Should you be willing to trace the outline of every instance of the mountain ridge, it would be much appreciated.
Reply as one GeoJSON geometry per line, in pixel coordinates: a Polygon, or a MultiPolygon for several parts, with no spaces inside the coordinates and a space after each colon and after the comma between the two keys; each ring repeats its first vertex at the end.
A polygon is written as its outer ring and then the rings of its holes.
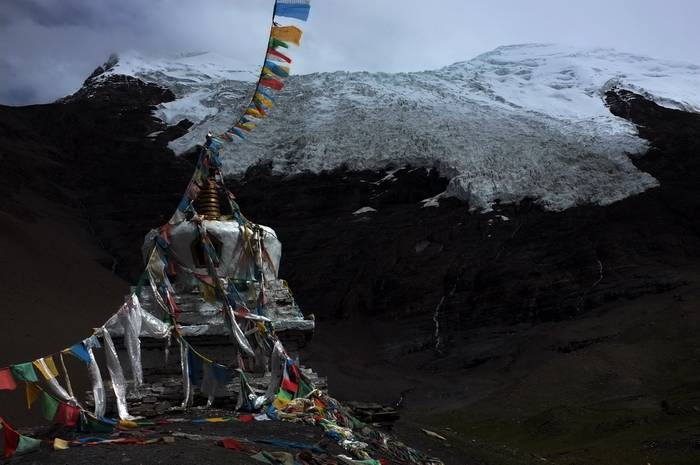
{"type": "MultiPolygon", "coordinates": [[[[414,418],[434,414],[434,425],[448,425],[467,442],[476,437],[491,444],[509,444],[563,462],[577,460],[578,444],[588,444],[588,456],[612,458],[601,437],[589,446],[597,427],[621,448],[648,453],[696,454],[691,436],[678,429],[683,421],[696,421],[697,375],[689,368],[698,364],[696,352],[686,350],[694,339],[700,248],[700,116],[660,106],[642,95],[613,87],[604,94],[607,108],[634,128],[649,150],[629,161],[659,184],[607,205],[582,204],[559,211],[546,210],[535,198],[493,203],[478,211],[456,198],[441,198],[430,208],[422,200],[439,197],[451,181],[434,167],[393,165],[377,171],[351,165],[289,174],[275,168],[276,157],[261,159],[227,183],[248,219],[274,228],[284,247],[280,276],[288,281],[304,314],[315,313],[319,330],[302,359],[328,378],[331,391],[337,398],[403,403],[403,415],[414,418]],[[629,439],[631,429],[651,425],[677,425],[666,437],[656,428],[629,439]],[[662,452],[650,452],[645,443],[666,444],[662,452]],[[587,437],[565,442],[582,431],[587,437]],[[590,426],[579,426],[583,414],[590,426]]],[[[139,248],[147,231],[166,222],[180,200],[196,162],[190,154],[174,156],[168,143],[187,134],[191,121],[169,126],[153,114],[177,94],[138,79],[116,78],[98,89],[99,93],[60,104],[0,108],[0,220],[19,227],[0,229],[3,264],[0,282],[15,300],[1,302],[6,318],[0,367],[41,357],[81,338],[117,310],[120,282],[125,292],[144,270],[139,248]],[[115,274],[92,272],[89,292],[74,288],[72,283],[98,263],[115,274]],[[19,244],[13,231],[34,230],[31,239],[19,244]],[[72,226],[53,238],[54,222],[72,226]],[[26,255],[25,248],[54,254],[26,255]],[[60,247],[44,242],[48,233],[60,247]],[[36,325],[47,317],[56,324],[36,325]]],[[[283,160],[302,159],[303,137],[277,147],[283,160]]],[[[28,421],[25,399],[20,395],[17,411],[3,415],[11,424],[28,421]]],[[[269,122],[290,110],[282,100],[269,122]]]]}
{"type": "MultiPolygon", "coordinates": [[[[558,211],[587,203],[605,205],[658,185],[655,179],[634,167],[629,158],[641,156],[649,147],[629,122],[611,114],[605,105],[605,93],[611,89],[630,90],[667,107],[697,112],[700,107],[700,67],[596,48],[588,50],[552,45],[530,44],[497,48],[473,59],[436,70],[411,73],[321,73],[292,77],[278,97],[288,109],[263,122],[248,136],[241,151],[236,143],[222,149],[221,156],[229,176],[241,177],[249,167],[270,162],[274,174],[316,173],[345,166],[353,170],[377,170],[405,166],[433,168],[452,181],[440,197],[453,196],[470,203],[472,209],[489,210],[494,202],[511,203],[533,197],[547,210],[558,211]]],[[[185,119],[193,123],[187,134],[169,143],[176,154],[190,153],[203,143],[207,132],[223,132],[243,111],[253,87],[248,83],[231,79],[232,73],[213,63],[222,57],[200,53],[197,64],[206,63],[199,71],[180,60],[145,64],[133,55],[110,69],[111,75],[126,74],[172,89],[177,98],[157,105],[154,115],[170,126],[185,119]]]]}

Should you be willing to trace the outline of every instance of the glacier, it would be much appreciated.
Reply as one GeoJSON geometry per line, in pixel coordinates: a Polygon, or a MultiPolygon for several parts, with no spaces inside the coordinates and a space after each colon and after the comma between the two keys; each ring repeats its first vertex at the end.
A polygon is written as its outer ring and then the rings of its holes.
{"type": "MultiPolygon", "coordinates": [[[[700,113],[700,66],[662,60],[601,48],[583,49],[554,44],[525,44],[500,47],[469,60],[434,70],[405,73],[336,72],[291,76],[270,113],[244,141],[235,141],[220,151],[227,175],[241,178],[251,166],[270,164],[273,174],[287,175],[345,168],[352,170],[385,170],[408,166],[436,170],[450,180],[446,191],[433,199],[425,199],[424,206],[437,205],[441,197],[454,196],[468,202],[472,210],[490,211],[494,202],[515,203],[527,198],[553,212],[584,204],[606,205],[659,185],[657,179],[633,166],[632,159],[642,156],[649,147],[630,122],[612,115],[604,104],[605,92],[615,89],[629,90],[666,107],[700,113]]],[[[158,106],[154,115],[171,126],[186,118],[194,124],[186,135],[171,142],[169,147],[179,156],[203,144],[207,133],[221,134],[237,120],[249,102],[260,68],[211,53],[196,53],[156,59],[129,52],[120,56],[117,63],[94,80],[113,74],[126,74],[170,88],[178,99],[158,106]]]]}

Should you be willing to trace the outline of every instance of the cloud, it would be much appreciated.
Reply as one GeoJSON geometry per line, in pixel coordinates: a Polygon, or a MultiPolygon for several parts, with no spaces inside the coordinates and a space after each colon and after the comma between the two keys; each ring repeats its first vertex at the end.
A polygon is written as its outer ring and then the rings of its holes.
{"type": "MultiPolygon", "coordinates": [[[[491,0],[487,1],[443,0],[429,3],[400,0],[313,0],[309,20],[301,26],[304,31],[301,48],[294,53],[293,74],[342,70],[350,71],[395,72],[435,69],[460,61],[465,61],[499,46],[524,43],[560,43],[577,46],[601,46],[663,59],[700,63],[700,29],[696,26],[700,11],[700,2],[681,0],[532,0],[491,0]]],[[[49,102],[77,90],[87,76],[114,52],[136,50],[148,55],[162,55],[198,51],[212,51],[246,63],[259,64],[264,56],[274,0],[0,0],[0,103],[21,104],[49,102]]]]}
{"type": "Polygon", "coordinates": [[[45,28],[83,26],[95,28],[112,27],[117,25],[128,30],[132,25],[137,24],[141,6],[139,2],[98,0],[88,2],[81,0],[4,0],[3,4],[3,24],[23,23],[24,22],[37,25],[45,28]]]}

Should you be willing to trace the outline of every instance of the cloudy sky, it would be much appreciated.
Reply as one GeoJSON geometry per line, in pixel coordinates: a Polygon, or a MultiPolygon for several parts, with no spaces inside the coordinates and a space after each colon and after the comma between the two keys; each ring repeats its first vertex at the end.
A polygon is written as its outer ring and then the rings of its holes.
{"type": "MultiPolygon", "coordinates": [[[[601,46],[662,59],[700,64],[700,0],[431,0],[312,0],[309,20],[305,23],[284,20],[281,24],[297,24],[304,32],[301,47],[293,53],[292,74],[304,74],[319,71],[371,71],[396,72],[435,69],[460,61],[465,61],[499,46],[526,43],[558,43],[582,47],[601,46]]],[[[132,50],[155,56],[196,51],[212,51],[248,63],[260,64],[263,60],[274,0],[0,0],[0,104],[19,105],[46,103],[74,92],[97,66],[105,62],[112,52],[132,50]]]]}

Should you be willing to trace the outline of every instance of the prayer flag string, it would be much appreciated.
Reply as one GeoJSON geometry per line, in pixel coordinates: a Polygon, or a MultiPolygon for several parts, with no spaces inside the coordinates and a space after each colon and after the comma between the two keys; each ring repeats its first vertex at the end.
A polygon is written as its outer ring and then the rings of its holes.
{"type": "Polygon", "coordinates": [[[272,25],[267,48],[265,60],[252,98],[244,113],[237,122],[222,134],[210,136],[209,143],[212,150],[217,151],[226,143],[239,139],[244,139],[249,131],[255,127],[257,121],[267,117],[267,113],[275,103],[270,91],[281,91],[289,74],[291,68],[275,63],[283,62],[288,63],[292,61],[282,49],[289,49],[291,44],[299,46],[302,33],[300,29],[294,26],[281,26],[275,21],[279,17],[286,17],[304,21],[308,19],[310,8],[310,0],[281,0],[275,2],[272,25]]]}

